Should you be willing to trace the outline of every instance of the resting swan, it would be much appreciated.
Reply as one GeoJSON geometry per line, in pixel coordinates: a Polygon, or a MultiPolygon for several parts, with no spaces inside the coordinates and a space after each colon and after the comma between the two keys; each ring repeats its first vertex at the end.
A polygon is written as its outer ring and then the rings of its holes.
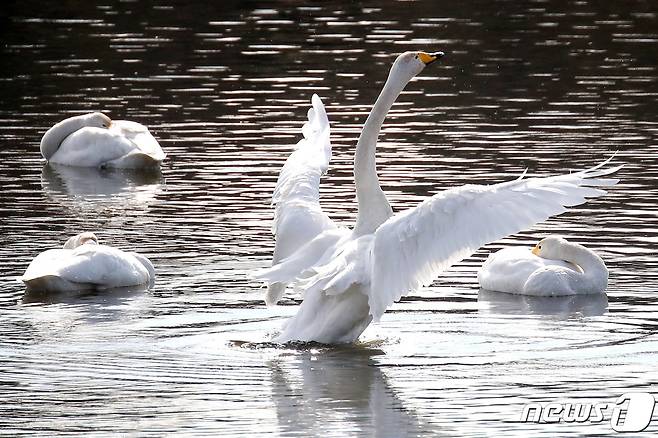
{"type": "Polygon", "coordinates": [[[145,126],[135,122],[125,121],[113,121],[102,113],[95,112],[66,119],[56,124],[45,133],[40,144],[41,154],[48,162],[71,166],[87,167],[128,168],[144,168],[157,167],[166,156],[158,143],[145,126]]]}
{"type": "Polygon", "coordinates": [[[506,248],[490,255],[478,273],[478,279],[481,287],[488,290],[518,294],[538,296],[555,296],[604,293],[608,280],[608,271],[603,261],[597,254],[581,245],[569,242],[565,239],[557,236],[550,236],[540,241],[531,251],[524,248],[506,248]]]}
{"type": "Polygon", "coordinates": [[[67,241],[62,249],[50,249],[40,254],[31,262],[21,279],[29,290],[55,293],[72,291],[99,290],[123,287],[144,285],[150,287],[154,283],[155,273],[154,267],[147,258],[134,252],[129,253],[109,246],[98,244],[98,239],[93,233],[85,232],[72,237],[67,241]]]}
{"type": "Polygon", "coordinates": [[[354,166],[358,212],[355,228],[351,229],[337,225],[322,210],[319,203],[319,184],[321,175],[327,170],[331,154],[329,124],[323,104],[317,94],[312,97],[312,107],[302,131],[304,136],[281,170],[273,195],[275,248],[272,267],[255,273],[253,277],[268,282],[266,304],[274,304],[281,298],[288,283],[304,293],[304,298],[296,315],[289,320],[274,341],[283,343],[292,340],[328,343],[350,343],[356,340],[373,319],[378,321],[389,305],[411,292],[431,283],[440,272],[466,257],[483,245],[524,229],[565,211],[565,206],[574,206],[606,193],[594,187],[614,185],[616,180],[599,178],[614,172],[619,168],[601,169],[609,160],[589,170],[552,177],[519,179],[489,186],[468,185],[440,192],[411,209],[394,214],[378,181],[375,160],[377,138],[385,116],[407,83],[427,66],[442,57],[444,53],[405,52],[395,60],[383,89],[366,121],[357,143],[354,166]]]}

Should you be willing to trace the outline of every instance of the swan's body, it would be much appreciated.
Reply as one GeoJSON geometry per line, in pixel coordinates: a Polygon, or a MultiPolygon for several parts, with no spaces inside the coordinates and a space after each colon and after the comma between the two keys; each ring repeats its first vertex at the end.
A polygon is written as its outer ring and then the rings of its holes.
{"type": "Polygon", "coordinates": [[[58,123],[49,129],[44,135],[41,141],[40,148],[43,156],[48,162],[71,166],[88,167],[141,168],[157,167],[166,156],[158,143],[145,126],[135,122],[125,121],[112,121],[102,113],[91,113],[69,118],[58,123]]]}
{"type": "Polygon", "coordinates": [[[266,299],[267,304],[274,304],[281,298],[288,283],[304,293],[304,299],[296,315],[288,321],[282,333],[275,338],[278,343],[296,340],[329,343],[347,343],[355,341],[372,320],[378,320],[388,306],[408,293],[432,282],[436,275],[485,244],[519,231],[566,210],[565,206],[577,205],[606,192],[593,187],[614,185],[616,180],[598,178],[614,172],[617,168],[601,170],[601,165],[589,170],[555,177],[521,179],[489,186],[469,185],[444,191],[426,200],[416,207],[394,215],[378,181],[375,164],[375,149],[380,128],[388,111],[406,84],[428,64],[441,57],[443,53],[406,52],[396,59],[386,83],[365,124],[357,144],[354,168],[359,215],[354,230],[338,226],[322,210],[319,203],[319,184],[321,175],[327,170],[331,153],[329,138],[329,123],[322,102],[314,95],[302,139],[283,167],[274,192],[275,216],[273,228],[276,241],[272,267],[254,275],[269,284],[266,299]]]}
{"type": "Polygon", "coordinates": [[[608,271],[602,259],[592,251],[581,245],[568,242],[563,238],[550,237],[541,241],[532,251],[524,248],[505,248],[489,256],[478,273],[478,279],[481,287],[488,290],[535,296],[556,296],[603,293],[607,287],[608,271]]]}
{"type": "Polygon", "coordinates": [[[155,276],[155,271],[150,261],[145,257],[136,253],[128,253],[112,247],[98,244],[96,236],[92,233],[83,233],[69,239],[62,249],[51,249],[40,254],[31,262],[21,279],[29,289],[53,293],[113,288],[144,285],[149,286],[153,284],[155,276]]]}

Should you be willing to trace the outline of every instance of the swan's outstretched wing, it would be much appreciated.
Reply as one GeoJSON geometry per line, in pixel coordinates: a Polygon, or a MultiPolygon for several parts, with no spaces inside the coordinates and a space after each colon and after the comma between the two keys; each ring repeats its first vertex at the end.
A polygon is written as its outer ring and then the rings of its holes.
{"type": "MultiPolygon", "coordinates": [[[[308,112],[308,120],[302,128],[304,138],[297,143],[296,150],[289,156],[281,171],[273,195],[272,202],[275,207],[273,230],[276,242],[273,258],[273,265],[289,256],[320,233],[336,227],[333,221],[322,211],[319,201],[319,185],[321,176],[327,171],[331,156],[330,133],[329,122],[322,102],[316,94],[312,96],[312,107],[308,112]]],[[[275,304],[281,297],[286,285],[282,283],[272,283],[268,288],[266,299],[267,304],[275,304]]]]}
{"type": "Polygon", "coordinates": [[[371,313],[375,319],[380,318],[387,306],[408,293],[432,282],[438,273],[471,254],[481,246],[522,230],[565,211],[567,207],[584,203],[586,199],[603,195],[604,191],[597,188],[616,184],[618,180],[602,178],[615,172],[621,167],[601,169],[609,160],[593,168],[573,174],[542,178],[519,179],[490,186],[470,185],[444,191],[426,200],[416,207],[395,215],[377,229],[372,250],[372,278],[369,302],[371,313]]]}

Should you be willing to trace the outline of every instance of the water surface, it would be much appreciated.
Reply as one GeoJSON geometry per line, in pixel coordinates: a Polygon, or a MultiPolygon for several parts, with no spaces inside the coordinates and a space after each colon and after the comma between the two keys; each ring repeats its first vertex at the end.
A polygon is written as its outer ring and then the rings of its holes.
{"type": "Polygon", "coordinates": [[[24,2],[2,6],[0,92],[0,429],[4,435],[98,435],[138,433],[142,436],[244,434],[293,436],[530,435],[537,436],[609,434],[610,422],[550,425],[518,422],[524,403],[575,400],[612,403],[627,390],[658,393],[656,368],[658,200],[658,112],[658,9],[650,2],[531,1],[314,3],[290,2],[141,2],[108,0],[101,4],[24,2]],[[335,220],[352,223],[356,212],[351,166],[356,138],[394,57],[403,50],[444,50],[448,55],[409,85],[387,118],[378,147],[379,178],[397,212],[443,189],[469,183],[493,183],[515,178],[527,168],[530,175],[547,175],[589,167],[617,151],[621,182],[606,196],[478,251],[423,289],[397,303],[362,335],[363,344],[344,349],[248,347],[230,341],[266,342],[295,310],[300,298],[290,293],[278,308],[265,308],[261,286],[248,280],[248,272],[267,265],[272,250],[270,197],[279,169],[297,141],[313,92],[323,97],[332,125],[333,165],[322,183],[322,204],[335,220]],[[533,299],[478,291],[475,272],[489,252],[508,245],[530,245],[549,233],[560,233],[599,252],[611,270],[608,297],[533,299]],[[146,254],[159,273],[154,290],[28,300],[18,278],[34,256],[83,230],[95,231],[103,242],[146,254]],[[37,151],[42,132],[64,117],[94,110],[147,124],[169,156],[160,173],[101,172],[45,166],[37,151]]]}

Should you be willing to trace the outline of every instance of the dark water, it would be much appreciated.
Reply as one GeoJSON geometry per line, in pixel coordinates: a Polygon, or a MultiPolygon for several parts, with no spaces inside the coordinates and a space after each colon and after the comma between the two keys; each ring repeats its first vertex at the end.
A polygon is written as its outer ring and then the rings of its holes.
{"type": "Polygon", "coordinates": [[[657,393],[658,167],[658,7],[651,1],[615,2],[566,1],[386,2],[175,2],[109,1],[20,2],[0,5],[0,373],[0,434],[105,436],[111,433],[206,435],[253,433],[290,436],[530,435],[611,434],[610,422],[548,425],[518,422],[524,403],[574,400],[612,403],[627,390],[657,393]],[[297,139],[313,92],[323,97],[332,125],[333,161],[322,188],[323,206],[335,220],[353,221],[356,209],[351,170],[355,139],[397,53],[414,49],[443,50],[448,55],[409,85],[386,120],[378,150],[380,177],[395,210],[401,210],[442,189],[472,182],[493,183],[517,177],[526,167],[531,174],[552,174],[587,167],[618,151],[621,183],[603,198],[481,250],[440,277],[432,286],[404,299],[363,334],[364,345],[342,350],[253,348],[231,344],[230,340],[266,341],[296,309],[293,294],[278,308],[266,309],[260,286],[246,279],[249,271],[267,265],[272,248],[269,200],[278,171],[297,139]],[[509,244],[528,245],[550,232],[562,234],[599,252],[610,268],[609,297],[543,300],[478,292],[475,272],[490,251],[509,244]],[[84,230],[95,231],[103,242],[148,255],[158,272],[155,289],[28,302],[18,278],[35,255],[84,230]],[[169,156],[159,175],[104,173],[45,167],[37,149],[44,130],[64,117],[94,110],[148,125],[169,156]]]}

